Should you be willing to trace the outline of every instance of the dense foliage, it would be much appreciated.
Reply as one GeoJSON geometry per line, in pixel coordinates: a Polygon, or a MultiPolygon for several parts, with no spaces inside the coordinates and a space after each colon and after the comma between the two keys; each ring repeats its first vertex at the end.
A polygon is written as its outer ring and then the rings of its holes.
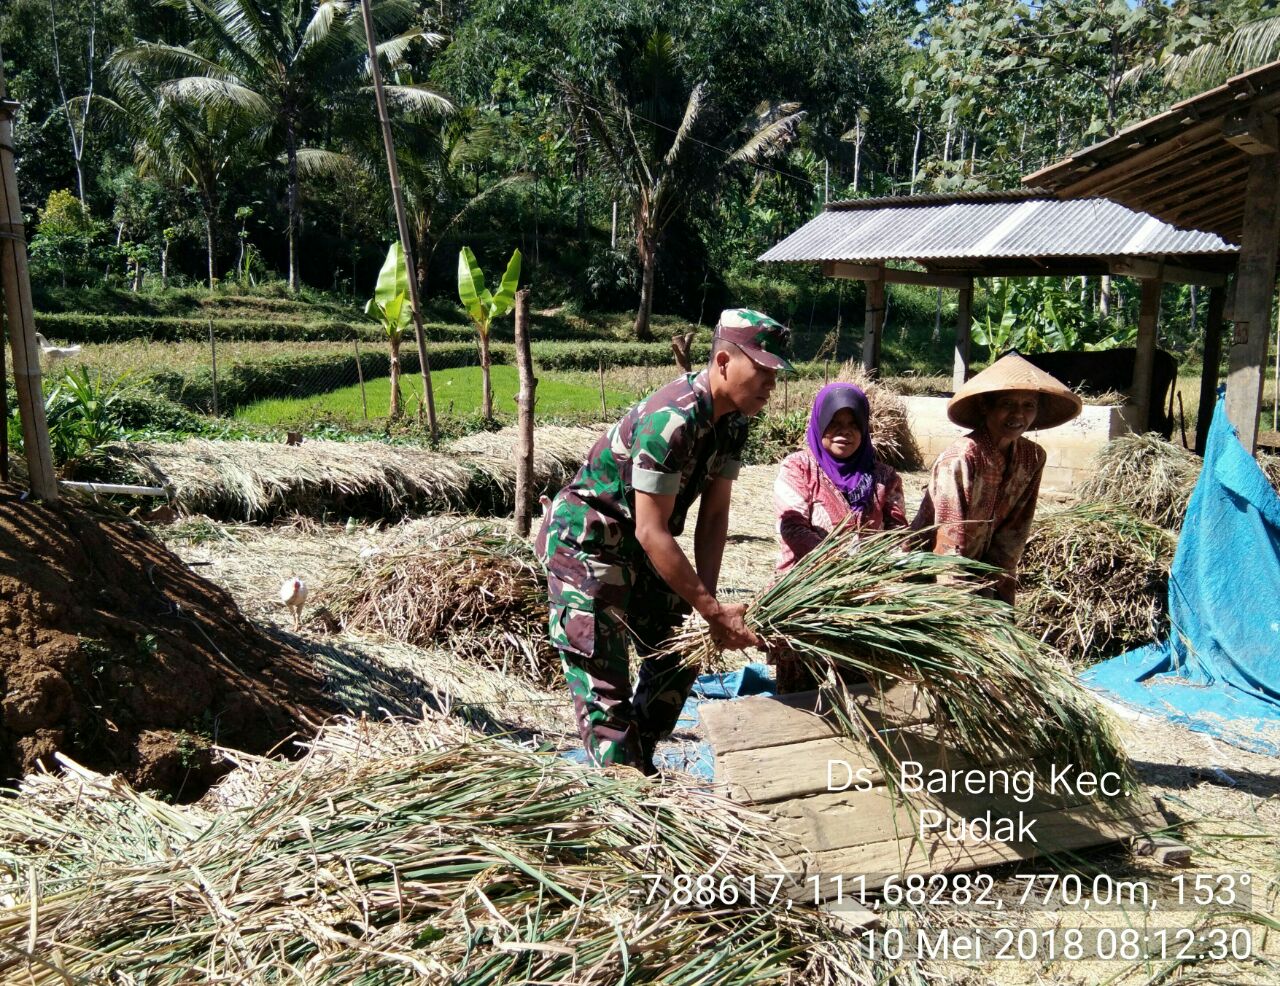
{"type": "MultiPolygon", "coordinates": [[[[832,199],[926,191],[1013,187],[1022,175],[1280,50],[1272,0],[1048,0],[1028,6],[995,0],[914,3],[907,0],[437,0],[376,0],[373,6],[422,293],[429,300],[452,296],[454,259],[464,242],[492,269],[519,247],[539,307],[565,302],[580,310],[636,310],[635,335],[649,337],[649,310],[705,322],[725,303],[757,304],[787,318],[830,326],[858,300],[812,270],[764,267],[753,258],[832,199]]],[[[38,302],[61,290],[112,283],[143,292],[157,284],[282,281],[367,298],[395,229],[358,2],[343,0],[8,0],[0,8],[0,39],[10,95],[22,103],[16,136],[38,302]]],[[[1050,286],[1059,315],[1034,332],[1096,342],[1123,330],[1135,291],[1111,299],[1112,323],[1098,323],[1099,284],[1050,286]]],[[[1166,329],[1191,337],[1191,298],[1166,299],[1166,329]]],[[[1005,288],[987,322],[997,328],[1008,304],[1044,301],[1005,288]]]]}

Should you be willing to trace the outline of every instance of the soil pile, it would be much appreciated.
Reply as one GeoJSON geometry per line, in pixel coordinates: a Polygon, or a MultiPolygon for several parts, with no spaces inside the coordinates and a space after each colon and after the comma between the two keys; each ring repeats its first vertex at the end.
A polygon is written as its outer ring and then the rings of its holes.
{"type": "Polygon", "coordinates": [[[260,754],[336,710],[311,659],[249,623],[225,591],[197,575],[139,524],[68,502],[49,505],[20,501],[16,488],[0,486],[0,780],[22,775],[61,751],[95,770],[122,773],[136,788],[155,790],[186,801],[198,797],[230,766],[213,762],[211,742],[260,754]]]}

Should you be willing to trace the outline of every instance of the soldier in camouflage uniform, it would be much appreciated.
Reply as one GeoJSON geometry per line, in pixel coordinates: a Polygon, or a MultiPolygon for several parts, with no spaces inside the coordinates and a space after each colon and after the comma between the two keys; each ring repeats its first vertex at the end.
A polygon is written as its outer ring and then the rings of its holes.
{"type": "Polygon", "coordinates": [[[674,627],[694,608],[707,620],[713,636],[726,647],[741,648],[758,642],[743,622],[744,606],[717,603],[715,596],[727,527],[731,486],[740,468],[748,418],[762,409],[775,385],[778,370],[792,370],[784,356],[789,334],[783,326],[757,311],[738,309],[722,312],[708,369],[681,377],[632,407],[595,445],[573,481],[557,494],[546,512],[535,547],[548,572],[551,640],[560,654],[573,699],[580,734],[591,761],[597,765],[623,763],[652,774],[654,745],[673,728],[697,672],[657,652],[674,627]],[[695,536],[695,568],[674,540],[683,530],[689,507],[702,496],[695,536]],[[633,693],[627,650],[630,637],[643,661],[633,693]]]}

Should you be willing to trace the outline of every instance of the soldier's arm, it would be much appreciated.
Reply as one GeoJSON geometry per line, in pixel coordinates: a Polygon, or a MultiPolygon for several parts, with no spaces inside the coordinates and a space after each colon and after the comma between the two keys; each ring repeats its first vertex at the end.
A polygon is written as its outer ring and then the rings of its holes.
{"type": "Polygon", "coordinates": [[[715,638],[730,649],[756,645],[759,641],[743,622],[744,607],[740,605],[721,605],[699,577],[693,566],[670,533],[668,525],[675,503],[675,496],[635,491],[636,537],[656,572],[674,592],[691,605],[707,622],[715,638]]]}
{"type": "Polygon", "coordinates": [[[732,486],[733,480],[721,476],[711,481],[701,496],[697,524],[695,529],[694,550],[696,569],[701,581],[714,597],[717,591],[718,581],[727,534],[732,486]]]}

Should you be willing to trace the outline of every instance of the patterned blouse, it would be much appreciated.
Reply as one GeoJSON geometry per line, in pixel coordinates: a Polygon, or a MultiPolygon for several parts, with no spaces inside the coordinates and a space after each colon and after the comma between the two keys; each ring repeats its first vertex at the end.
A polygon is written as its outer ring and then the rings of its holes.
{"type": "Polygon", "coordinates": [[[1024,437],[1016,439],[1007,458],[999,452],[983,430],[977,430],[958,440],[942,452],[934,464],[928,489],[912,528],[938,525],[933,548],[936,553],[958,555],[1001,567],[1013,578],[1030,532],[1046,456],[1044,449],[1024,437]]]}
{"type": "MultiPolygon", "coordinates": [[[[781,549],[777,572],[784,572],[810,552],[853,512],[842,493],[826,475],[806,448],[787,456],[781,465],[774,487],[774,499],[781,549]]],[[[874,492],[861,520],[860,528],[868,530],[883,530],[906,527],[907,523],[902,481],[894,469],[878,461],[874,468],[874,492]]]]}

